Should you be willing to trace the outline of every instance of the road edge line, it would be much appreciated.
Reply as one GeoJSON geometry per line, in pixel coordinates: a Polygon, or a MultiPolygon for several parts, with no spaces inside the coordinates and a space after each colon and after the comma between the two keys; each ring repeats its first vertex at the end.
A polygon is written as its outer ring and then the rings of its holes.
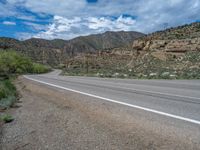
{"type": "Polygon", "coordinates": [[[123,102],[122,102],[115,100],[99,96],[92,94],[88,94],[90,93],[83,92],[76,90],[75,90],[61,86],[46,82],[35,79],[28,77],[26,75],[22,76],[25,77],[27,79],[37,82],[47,85],[61,89],[77,93],[88,96],[100,99],[111,102],[127,106],[134,108],[135,108],[146,111],[161,115],[177,119],[189,122],[200,125],[200,121],[196,120],[183,117],[167,113],[144,107],[131,104],[123,102]]]}

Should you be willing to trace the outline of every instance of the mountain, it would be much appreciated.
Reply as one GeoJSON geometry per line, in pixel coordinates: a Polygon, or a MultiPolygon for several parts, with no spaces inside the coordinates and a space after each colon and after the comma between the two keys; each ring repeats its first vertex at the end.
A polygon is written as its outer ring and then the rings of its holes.
{"type": "Polygon", "coordinates": [[[98,50],[109,49],[111,49],[117,47],[122,47],[131,44],[132,41],[140,37],[144,36],[144,34],[137,32],[132,32],[134,31],[128,32],[123,31],[117,32],[113,32],[109,31],[102,34],[100,34],[85,36],[78,37],[71,40],[60,40],[62,39],[49,40],[33,38],[24,41],[20,41],[15,39],[9,38],[0,38],[0,48],[3,49],[12,49],[21,52],[26,55],[30,56],[35,61],[53,65],[56,65],[64,62],[67,58],[72,57],[78,54],[78,53],[89,52],[94,52],[98,50]]]}
{"type": "Polygon", "coordinates": [[[171,52],[182,53],[190,51],[199,51],[200,49],[200,23],[192,23],[192,24],[181,26],[175,28],[171,28],[163,31],[156,32],[138,39],[133,42],[133,49],[144,51],[160,51],[171,52]]]}
{"type": "Polygon", "coordinates": [[[74,39],[66,41],[57,39],[53,40],[35,39],[34,38],[24,41],[20,41],[9,38],[0,38],[0,48],[7,49],[11,48],[21,52],[29,56],[38,62],[54,65],[62,64],[63,70],[65,70],[64,74],[73,75],[83,75],[87,74],[95,76],[109,77],[140,78],[165,78],[196,79],[200,79],[200,23],[193,23],[187,25],[171,28],[146,35],[136,32],[107,32],[100,34],[78,37],[74,39]]]}
{"type": "Polygon", "coordinates": [[[172,79],[176,78],[183,79],[200,79],[200,23],[193,23],[191,24],[168,29],[150,34],[137,39],[133,40],[132,44],[132,48],[122,47],[114,48],[110,50],[106,51],[102,51],[94,54],[77,56],[66,62],[65,74],[70,75],[79,75],[87,74],[95,76],[108,77],[141,78],[159,78],[172,79]]]}

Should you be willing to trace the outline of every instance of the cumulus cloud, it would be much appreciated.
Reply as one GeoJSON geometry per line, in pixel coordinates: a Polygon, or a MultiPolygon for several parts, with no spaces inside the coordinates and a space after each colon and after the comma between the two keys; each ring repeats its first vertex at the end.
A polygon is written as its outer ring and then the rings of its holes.
{"type": "Polygon", "coordinates": [[[85,35],[97,33],[101,33],[107,31],[116,31],[127,30],[131,30],[134,25],[136,21],[133,18],[120,16],[117,18],[113,20],[112,18],[108,17],[89,17],[83,18],[79,17],[75,17],[71,19],[59,16],[54,16],[53,23],[49,25],[45,31],[40,32],[36,35],[33,37],[50,39],[59,38],[68,39],[76,37],[81,35],[85,35]]]}
{"type": "Polygon", "coordinates": [[[20,32],[16,33],[16,38],[17,36],[19,40],[26,40],[32,38],[35,34],[34,33],[26,32],[20,32]]]}
{"type": "Polygon", "coordinates": [[[16,25],[16,23],[15,22],[5,21],[2,23],[5,25],[16,25]]]}
{"type": "Polygon", "coordinates": [[[21,5],[35,12],[40,12],[67,17],[76,16],[99,16],[103,15],[114,16],[119,16],[123,13],[140,16],[147,15],[150,17],[155,15],[155,13],[162,14],[168,13],[174,15],[170,17],[176,17],[175,15],[183,15],[181,14],[187,15],[184,17],[189,17],[187,16],[191,14],[200,12],[199,5],[199,0],[189,0],[191,1],[185,0],[122,0],[124,1],[116,0],[100,0],[96,3],[90,4],[88,4],[86,0],[60,0],[59,2],[54,0],[33,0],[35,1],[27,0],[9,0],[7,1],[15,5],[21,5]]]}
{"type": "Polygon", "coordinates": [[[4,2],[1,2],[0,0],[0,11],[1,9],[0,13],[0,17],[14,16],[16,13],[14,6],[8,3],[4,2]]]}
{"type": "Polygon", "coordinates": [[[19,16],[19,12],[16,12],[16,7],[24,8],[32,12],[39,14],[49,14],[54,16],[51,23],[42,31],[38,31],[35,37],[50,38],[63,38],[67,39],[75,37],[81,35],[85,35],[93,33],[97,33],[109,30],[115,30],[113,31],[124,30],[128,31],[132,30],[139,31],[146,33],[149,33],[154,31],[163,29],[169,27],[180,25],[193,22],[200,19],[200,0],[99,0],[95,3],[90,4],[85,0],[59,0],[59,2],[55,0],[7,0],[7,3],[3,4],[0,3],[0,7],[4,13],[0,12],[0,14],[12,15],[14,14],[19,16]],[[127,14],[131,16],[135,16],[135,18],[131,17],[124,17],[123,14],[127,14]],[[115,17],[114,19],[111,17],[115,17]]]}
{"type": "Polygon", "coordinates": [[[75,12],[79,13],[84,12],[84,10],[87,5],[87,1],[85,0],[58,0],[60,1],[52,0],[7,0],[8,3],[17,6],[21,6],[26,8],[29,10],[34,11],[32,12],[45,13],[55,15],[68,16],[75,15],[75,12]]]}
{"type": "Polygon", "coordinates": [[[38,23],[29,22],[26,21],[22,23],[26,25],[33,30],[37,31],[44,30],[47,28],[47,25],[37,24],[38,23]]]}
{"type": "Polygon", "coordinates": [[[87,20],[86,25],[88,25],[88,28],[101,31],[108,30],[118,31],[121,30],[131,30],[132,26],[134,25],[136,21],[130,17],[123,17],[121,14],[121,16],[114,20],[108,17],[109,18],[102,17],[98,18],[94,17],[90,17],[85,20],[87,20]]]}

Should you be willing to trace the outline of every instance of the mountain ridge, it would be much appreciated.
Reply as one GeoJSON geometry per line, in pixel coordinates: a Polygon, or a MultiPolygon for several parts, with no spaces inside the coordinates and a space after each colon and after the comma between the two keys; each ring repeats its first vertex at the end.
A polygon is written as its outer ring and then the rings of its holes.
{"type": "Polygon", "coordinates": [[[65,70],[64,74],[69,75],[85,75],[105,77],[135,78],[144,78],[153,79],[151,78],[159,79],[157,78],[166,79],[200,79],[200,23],[194,23],[192,24],[186,25],[168,29],[150,34],[137,39],[133,40],[131,48],[124,47],[116,48],[106,51],[102,51],[99,53],[87,55],[87,54],[72,58],[71,60],[66,61],[65,65],[62,70],[65,70]]]}
{"type": "Polygon", "coordinates": [[[116,47],[122,47],[131,44],[133,40],[134,40],[140,37],[144,36],[144,34],[139,32],[131,31],[118,31],[120,32],[107,31],[107,32],[100,34],[96,34],[85,36],[77,37],[73,39],[69,40],[56,39],[50,40],[43,39],[37,38],[33,38],[21,41],[16,39],[10,38],[6,38],[4,37],[0,38],[0,48],[5,49],[12,49],[23,53],[29,56],[35,60],[35,61],[53,65],[61,63],[67,58],[76,55],[77,53],[88,52],[94,52],[98,50],[115,48],[116,47]]]}
{"type": "Polygon", "coordinates": [[[196,22],[198,23],[194,23],[176,27],[167,29],[163,31],[158,31],[140,38],[137,38],[139,39],[133,41],[133,43],[132,48],[139,51],[154,51],[158,50],[159,51],[174,52],[183,53],[189,51],[191,51],[200,50],[200,22],[196,22]]]}

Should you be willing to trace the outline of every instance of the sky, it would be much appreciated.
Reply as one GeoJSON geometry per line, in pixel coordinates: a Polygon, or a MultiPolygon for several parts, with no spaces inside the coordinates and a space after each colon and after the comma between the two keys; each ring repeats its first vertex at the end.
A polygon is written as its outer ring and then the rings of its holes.
{"type": "Polygon", "coordinates": [[[0,0],[0,37],[10,37],[22,40],[28,39],[34,37],[34,38],[53,39],[66,39],[66,40],[85,35],[102,33],[108,31],[136,31],[145,33],[149,33],[168,28],[200,21],[200,0],[0,0]]]}

